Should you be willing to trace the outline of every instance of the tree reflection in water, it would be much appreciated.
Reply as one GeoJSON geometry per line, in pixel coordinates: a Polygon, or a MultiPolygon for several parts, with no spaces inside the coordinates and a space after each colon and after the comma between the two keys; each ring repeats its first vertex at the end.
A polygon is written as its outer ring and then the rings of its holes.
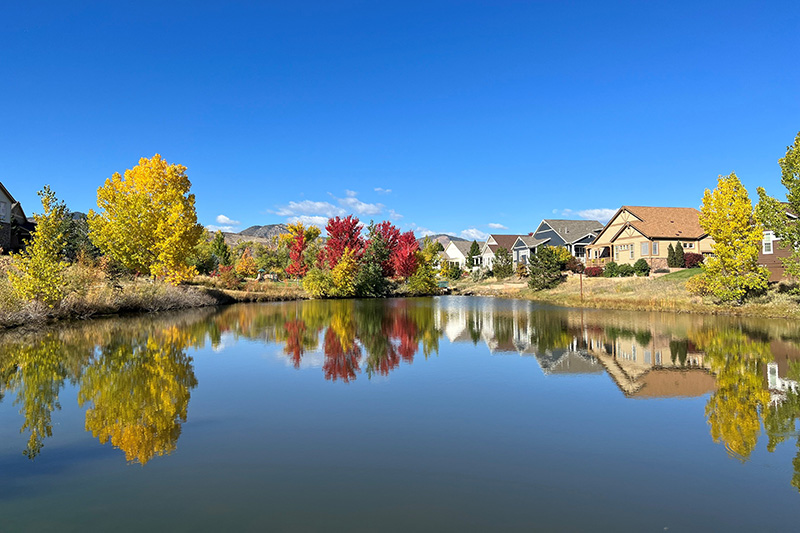
{"type": "Polygon", "coordinates": [[[0,402],[10,392],[23,418],[21,431],[29,436],[24,452],[31,460],[41,453],[46,439],[52,435],[52,412],[60,408],[59,394],[67,382],[77,386],[79,405],[86,407],[85,426],[98,440],[122,450],[128,461],[142,463],[175,450],[187,412],[192,390],[197,386],[190,349],[204,346],[221,347],[227,337],[279,343],[294,368],[301,368],[306,354],[321,353],[324,379],[349,384],[361,374],[386,376],[404,364],[412,364],[421,350],[425,357],[438,353],[440,338],[446,336],[450,342],[485,343],[491,353],[507,352],[535,358],[545,373],[606,371],[627,397],[708,396],[705,411],[711,437],[739,460],[746,461],[755,449],[763,427],[771,453],[782,442],[794,438],[798,447],[792,484],[800,490],[800,442],[795,425],[800,414],[800,385],[776,392],[766,380],[767,367],[774,364],[773,346],[777,339],[784,344],[780,368],[790,368],[783,382],[800,384],[800,338],[791,323],[646,313],[596,312],[536,307],[526,302],[478,299],[419,299],[313,301],[246,305],[161,316],[96,321],[88,325],[54,328],[43,332],[7,334],[0,345],[0,402]],[[676,379],[676,375],[694,376],[696,381],[676,379]]]}

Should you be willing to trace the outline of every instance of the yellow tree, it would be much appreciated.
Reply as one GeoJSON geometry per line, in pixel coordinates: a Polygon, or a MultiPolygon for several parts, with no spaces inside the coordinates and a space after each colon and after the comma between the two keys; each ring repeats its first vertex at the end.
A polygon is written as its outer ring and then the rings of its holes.
{"type": "Polygon", "coordinates": [[[158,153],[152,159],[142,158],[137,166],[125,171],[124,177],[117,172],[98,189],[97,202],[100,212],[89,211],[90,237],[95,245],[127,268],[143,273],[166,278],[170,283],[177,284],[196,275],[196,269],[187,263],[203,231],[197,223],[194,194],[188,194],[191,184],[185,172],[187,167],[175,164],[169,165],[158,153]]]}
{"type": "Polygon", "coordinates": [[[255,261],[253,258],[249,248],[246,248],[236,265],[236,272],[245,277],[253,277],[257,274],[257,269],[255,261]]]}
{"type": "Polygon", "coordinates": [[[64,282],[63,273],[66,266],[62,259],[66,242],[64,227],[67,211],[65,204],[57,201],[55,194],[50,189],[48,185],[38,193],[41,198],[44,214],[34,216],[37,226],[31,240],[23,251],[12,258],[14,269],[9,272],[9,279],[15,296],[23,300],[38,300],[52,307],[63,299],[64,282]]]}
{"type": "Polygon", "coordinates": [[[706,189],[699,219],[701,227],[714,239],[713,251],[715,256],[707,258],[703,266],[703,275],[712,294],[721,301],[741,303],[748,294],[758,293],[766,290],[769,273],[766,268],[758,266],[759,247],[762,237],[762,227],[754,218],[752,205],[747,192],[736,175],[732,173],[727,176],[719,176],[717,188],[713,192],[706,189]]]}

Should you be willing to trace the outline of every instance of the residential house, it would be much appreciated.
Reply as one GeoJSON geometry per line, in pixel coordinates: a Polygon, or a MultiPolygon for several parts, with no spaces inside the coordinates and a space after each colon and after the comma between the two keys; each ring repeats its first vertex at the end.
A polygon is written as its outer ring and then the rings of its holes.
{"type": "MultiPolygon", "coordinates": [[[[787,258],[791,255],[791,250],[789,246],[784,247],[773,231],[766,230],[763,234],[761,248],[758,259],[759,265],[764,266],[770,271],[770,276],[769,281],[779,281],[787,278],[783,264],[781,260],[787,258]]],[[[798,217],[786,209],[785,214],[790,221],[796,221],[798,217]]],[[[788,203],[783,205],[788,208],[788,203]]]]}
{"type": "Polygon", "coordinates": [[[540,224],[535,232],[527,236],[520,236],[513,245],[513,254],[515,266],[522,259],[526,259],[541,245],[565,247],[570,253],[581,261],[585,262],[586,246],[594,240],[604,227],[599,221],[589,220],[544,219],[540,224]]]}
{"type": "MultiPolygon", "coordinates": [[[[444,251],[444,260],[451,266],[457,266],[462,269],[466,269],[466,264],[472,242],[468,241],[460,241],[450,240],[444,251]]],[[[475,256],[474,261],[479,267],[481,259],[481,256],[475,256]]]]}
{"type": "Polygon", "coordinates": [[[30,232],[33,228],[33,224],[28,221],[20,204],[0,182],[0,247],[4,252],[15,251],[19,250],[23,244],[30,236],[30,232]]]}
{"type": "Polygon", "coordinates": [[[682,246],[685,253],[700,253],[709,256],[712,252],[713,240],[701,227],[699,221],[700,212],[694,208],[668,207],[622,206],[612,217],[591,244],[587,246],[588,264],[599,265],[612,261],[621,264],[632,264],[641,258],[645,258],[652,269],[667,267],[668,245],[682,246]]]}
{"type": "Polygon", "coordinates": [[[491,234],[481,248],[482,266],[490,270],[493,268],[493,262],[498,249],[503,248],[511,253],[515,242],[520,235],[509,235],[491,234]]]}

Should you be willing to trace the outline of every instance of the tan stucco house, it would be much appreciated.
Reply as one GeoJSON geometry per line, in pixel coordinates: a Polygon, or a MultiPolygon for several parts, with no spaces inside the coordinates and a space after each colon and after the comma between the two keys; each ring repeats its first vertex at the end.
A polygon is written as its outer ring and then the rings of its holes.
{"type": "Polygon", "coordinates": [[[666,267],[668,250],[670,243],[674,247],[680,245],[686,253],[700,253],[706,255],[712,254],[713,239],[704,232],[699,223],[700,211],[694,208],[672,207],[622,206],[612,217],[592,243],[587,246],[587,262],[591,265],[600,265],[612,261],[621,264],[632,264],[641,258],[645,258],[653,269],[666,267]]]}

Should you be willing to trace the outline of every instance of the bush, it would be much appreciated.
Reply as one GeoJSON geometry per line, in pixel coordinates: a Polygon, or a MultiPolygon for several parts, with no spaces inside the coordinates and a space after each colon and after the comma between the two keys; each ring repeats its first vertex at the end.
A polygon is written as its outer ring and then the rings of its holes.
{"type": "Polygon", "coordinates": [[[231,266],[220,266],[215,274],[218,279],[219,283],[223,288],[230,289],[236,289],[240,286],[242,279],[235,270],[234,266],[230,265],[231,266]]]}
{"type": "Polygon", "coordinates": [[[692,277],[686,282],[685,286],[688,292],[691,294],[699,296],[706,296],[711,294],[711,288],[706,277],[703,273],[692,277]]]}
{"type": "Polygon", "coordinates": [[[462,278],[463,270],[458,265],[454,265],[449,267],[446,271],[446,278],[453,280],[458,280],[462,278]]]}
{"type": "Polygon", "coordinates": [[[618,272],[619,266],[613,261],[606,264],[603,271],[603,277],[616,277],[619,275],[618,272]]]}
{"type": "Polygon", "coordinates": [[[589,277],[598,277],[602,276],[604,272],[603,267],[597,266],[592,266],[584,268],[584,274],[589,277]]]}
{"type": "Polygon", "coordinates": [[[623,264],[618,266],[617,271],[617,277],[629,277],[633,276],[635,272],[634,267],[628,264],[623,264]]]}
{"type": "Polygon", "coordinates": [[[633,266],[634,271],[637,276],[648,276],[650,272],[650,267],[646,260],[641,258],[635,262],[633,266]]]}
{"type": "Polygon", "coordinates": [[[317,268],[313,268],[308,273],[302,282],[303,287],[305,291],[315,298],[324,298],[334,295],[336,291],[336,286],[333,280],[331,273],[317,268]]]}
{"type": "Polygon", "coordinates": [[[685,268],[699,268],[703,264],[704,258],[703,254],[695,253],[684,253],[685,268]]]}
{"type": "Polygon", "coordinates": [[[585,265],[579,260],[575,256],[571,256],[566,263],[565,268],[570,271],[574,273],[582,273],[585,269],[585,265]]]}
{"type": "Polygon", "coordinates": [[[660,274],[665,273],[669,273],[671,269],[667,268],[659,268],[655,270],[652,272],[660,274]]]}
{"type": "Polygon", "coordinates": [[[470,277],[471,281],[475,282],[479,282],[485,280],[489,275],[488,269],[484,268],[480,268],[471,272],[470,277]]]}

